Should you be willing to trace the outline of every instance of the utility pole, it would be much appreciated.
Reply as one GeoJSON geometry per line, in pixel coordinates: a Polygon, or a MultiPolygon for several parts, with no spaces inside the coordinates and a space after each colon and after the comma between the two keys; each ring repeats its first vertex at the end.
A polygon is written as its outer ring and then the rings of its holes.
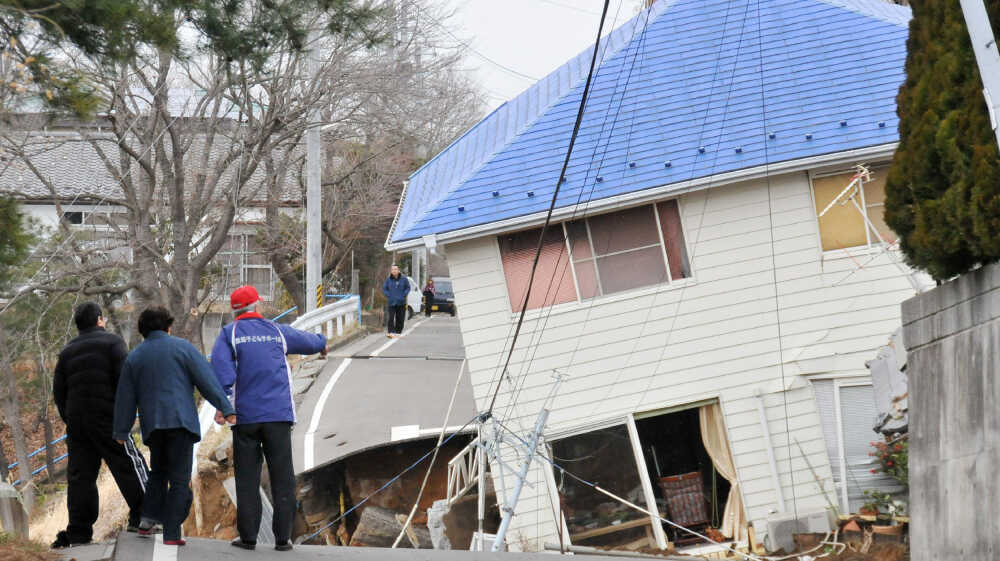
{"type": "Polygon", "coordinates": [[[961,6],[971,40],[984,88],[983,93],[987,104],[991,125],[1000,147],[1000,128],[998,122],[1000,111],[1000,55],[983,0],[960,0],[961,6]]]}
{"type": "MultiPolygon", "coordinates": [[[[322,282],[322,202],[321,187],[322,149],[320,135],[320,114],[318,106],[309,113],[306,135],[307,194],[306,199],[306,284],[305,291],[306,313],[322,306],[323,291],[322,282]]],[[[309,54],[307,82],[314,83],[319,66],[317,59],[316,42],[317,35],[313,33],[313,48],[309,54]]]]}

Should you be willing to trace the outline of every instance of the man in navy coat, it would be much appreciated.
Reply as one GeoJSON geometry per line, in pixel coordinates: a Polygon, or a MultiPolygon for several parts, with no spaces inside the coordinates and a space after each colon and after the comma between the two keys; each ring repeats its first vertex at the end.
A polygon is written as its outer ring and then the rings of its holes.
{"type": "Polygon", "coordinates": [[[397,336],[402,333],[405,319],[407,303],[407,297],[410,291],[409,279],[401,273],[398,265],[393,265],[390,274],[383,284],[382,291],[388,302],[387,325],[387,334],[390,338],[397,336]]]}
{"type": "Polygon", "coordinates": [[[235,412],[207,361],[195,347],[186,340],[168,335],[174,318],[162,306],[143,310],[138,321],[138,329],[145,339],[125,360],[117,388],[112,437],[121,443],[128,439],[138,411],[143,440],[150,449],[150,470],[139,530],[140,535],[151,535],[154,523],[163,524],[163,544],[168,545],[186,545],[181,536],[181,526],[189,513],[193,495],[189,487],[192,468],[192,447],[200,438],[200,426],[193,396],[194,387],[232,423],[236,421],[235,412]]]}

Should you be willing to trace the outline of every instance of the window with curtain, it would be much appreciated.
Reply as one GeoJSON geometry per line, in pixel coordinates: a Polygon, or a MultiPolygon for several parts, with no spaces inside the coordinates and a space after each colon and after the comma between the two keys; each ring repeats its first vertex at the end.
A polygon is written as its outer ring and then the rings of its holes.
{"type": "Polygon", "coordinates": [[[667,282],[691,276],[677,202],[671,200],[652,205],[646,205],[566,223],[566,228],[580,295],[584,299],[667,282]]]}
{"type": "MultiPolygon", "coordinates": [[[[562,229],[558,224],[548,227],[542,247],[527,306],[530,309],[573,301],[577,298],[572,273],[569,268],[569,258],[562,229]]],[[[502,264],[506,281],[511,308],[513,312],[520,312],[524,306],[531,270],[542,229],[535,229],[503,235],[498,238],[502,264]]]]}
{"type": "MultiPolygon", "coordinates": [[[[879,243],[879,235],[887,243],[895,243],[897,236],[884,221],[885,184],[887,168],[871,168],[871,180],[861,182],[861,188],[855,192],[854,199],[857,206],[845,197],[846,204],[834,204],[824,216],[818,218],[822,247],[824,251],[856,247],[866,247],[879,243]],[[872,227],[866,225],[866,216],[872,227]]],[[[817,216],[851,183],[855,176],[853,171],[812,178],[814,200],[817,216]]]]}
{"type": "MultiPolygon", "coordinates": [[[[531,309],[619,292],[642,287],[666,283],[691,276],[677,200],[670,200],[554,225],[547,230],[527,308],[531,309]]],[[[512,311],[521,311],[541,228],[499,236],[498,240],[512,311]]]]}

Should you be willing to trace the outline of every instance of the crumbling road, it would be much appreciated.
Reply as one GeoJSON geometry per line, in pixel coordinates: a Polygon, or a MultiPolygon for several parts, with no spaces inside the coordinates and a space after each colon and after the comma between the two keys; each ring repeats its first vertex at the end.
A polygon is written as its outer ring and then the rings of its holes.
{"type": "MultiPolygon", "coordinates": [[[[436,437],[440,431],[454,386],[464,359],[464,350],[457,318],[444,316],[418,317],[408,322],[401,338],[389,339],[383,334],[371,335],[331,354],[321,373],[306,393],[298,409],[298,420],[293,433],[293,455],[297,475],[363,451],[391,443],[436,437]]],[[[459,385],[449,423],[451,429],[457,429],[476,414],[471,385],[466,373],[459,385]]]]}

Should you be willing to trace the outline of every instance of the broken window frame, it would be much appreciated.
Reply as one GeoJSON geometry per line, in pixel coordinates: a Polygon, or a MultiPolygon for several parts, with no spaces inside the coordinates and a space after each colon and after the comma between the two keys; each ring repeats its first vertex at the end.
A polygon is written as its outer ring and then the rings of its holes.
{"type": "MultiPolygon", "coordinates": [[[[634,466],[638,474],[643,493],[643,506],[651,513],[659,513],[653,489],[654,482],[646,468],[647,464],[636,421],[702,407],[707,405],[716,404],[723,405],[720,395],[670,406],[643,411],[631,412],[623,416],[618,416],[548,436],[544,443],[550,458],[555,459],[551,445],[557,441],[624,425],[627,431],[633,453],[634,466]]],[[[553,505],[560,505],[555,513],[558,518],[554,522],[562,533],[564,542],[571,545],[570,532],[566,517],[561,508],[562,503],[553,466],[546,464],[545,477],[549,495],[553,505]]],[[[658,516],[648,515],[657,546],[664,550],[669,545],[663,525],[658,516]]],[[[724,421],[725,437],[732,447],[732,441],[728,424],[724,421]]],[[[742,484],[737,491],[742,494],[742,484]]],[[[739,479],[739,472],[737,467],[737,479],[739,479]]]]}
{"type": "MultiPolygon", "coordinates": [[[[819,214],[829,201],[824,202],[822,208],[817,200],[815,180],[843,176],[845,180],[840,189],[846,188],[857,169],[853,168],[839,168],[834,170],[816,171],[810,171],[807,175],[814,214],[816,221],[816,235],[820,252],[826,256],[834,256],[848,254],[853,250],[871,251],[893,246],[898,237],[893,231],[894,240],[881,243],[873,231],[876,226],[870,214],[870,209],[877,207],[883,209],[884,217],[884,184],[883,188],[883,202],[869,205],[867,201],[867,185],[875,180],[861,181],[858,188],[859,196],[858,206],[864,211],[864,215],[861,219],[861,226],[864,230],[865,238],[865,243],[861,245],[848,245],[826,249],[821,224],[822,219],[819,214]]],[[[867,167],[873,174],[881,174],[884,182],[884,175],[888,170],[889,162],[878,162],[867,167]]],[[[859,211],[851,201],[846,202],[855,212],[859,211]]]]}

